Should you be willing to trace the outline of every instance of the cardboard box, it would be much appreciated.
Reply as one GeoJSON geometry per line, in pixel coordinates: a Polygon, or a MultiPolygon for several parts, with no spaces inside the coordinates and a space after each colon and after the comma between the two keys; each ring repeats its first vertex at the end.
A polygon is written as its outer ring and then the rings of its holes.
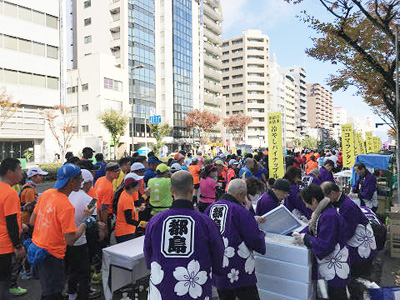
{"type": "Polygon", "coordinates": [[[400,242],[392,242],[391,240],[390,245],[390,254],[392,258],[400,258],[400,242]]]}
{"type": "MultiPolygon", "coordinates": [[[[394,226],[396,225],[400,226],[400,212],[392,211],[389,214],[389,222],[390,226],[394,226]]],[[[395,208],[392,209],[396,210],[395,208]]]]}

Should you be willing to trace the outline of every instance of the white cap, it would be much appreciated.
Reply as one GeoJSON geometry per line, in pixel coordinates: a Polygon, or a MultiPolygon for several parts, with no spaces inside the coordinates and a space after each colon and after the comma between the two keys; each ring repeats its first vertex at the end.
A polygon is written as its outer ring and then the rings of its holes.
{"type": "Polygon", "coordinates": [[[125,176],[124,180],[125,182],[131,180],[138,182],[144,178],[144,176],[140,176],[135,173],[129,173],[125,176]]]}
{"type": "Polygon", "coordinates": [[[138,162],[136,162],[132,164],[130,169],[132,173],[132,171],[133,171],[142,170],[140,169],[145,169],[145,167],[142,163],[138,162]]]}
{"type": "Polygon", "coordinates": [[[171,170],[172,171],[178,171],[182,170],[181,165],[178,163],[174,163],[173,165],[172,163],[171,170]]]}
{"type": "Polygon", "coordinates": [[[40,175],[44,175],[42,176],[48,175],[48,172],[43,171],[41,168],[37,167],[34,167],[30,168],[27,172],[27,177],[30,178],[34,176],[39,174],[40,175]]]}
{"type": "Polygon", "coordinates": [[[89,170],[85,169],[82,169],[81,171],[82,175],[83,183],[92,182],[93,182],[94,179],[92,174],[89,170]]]}

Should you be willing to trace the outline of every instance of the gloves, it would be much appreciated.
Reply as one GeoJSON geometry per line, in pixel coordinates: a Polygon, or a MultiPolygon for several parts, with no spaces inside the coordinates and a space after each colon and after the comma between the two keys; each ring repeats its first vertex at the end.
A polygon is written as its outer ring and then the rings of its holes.
{"type": "Polygon", "coordinates": [[[139,226],[139,227],[146,228],[147,222],[145,221],[140,221],[139,226]]]}
{"type": "Polygon", "coordinates": [[[96,224],[96,220],[95,218],[91,216],[88,216],[84,218],[82,223],[86,228],[90,228],[91,227],[95,224],[96,224]]]}
{"type": "Polygon", "coordinates": [[[293,232],[292,235],[295,238],[295,242],[298,244],[303,245],[304,243],[304,239],[305,233],[303,233],[293,232]]]}

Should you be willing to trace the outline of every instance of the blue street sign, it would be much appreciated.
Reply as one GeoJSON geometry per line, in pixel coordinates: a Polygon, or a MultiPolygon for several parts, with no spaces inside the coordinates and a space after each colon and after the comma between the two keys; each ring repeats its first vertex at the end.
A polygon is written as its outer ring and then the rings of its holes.
{"type": "Polygon", "coordinates": [[[161,117],[160,115],[156,115],[154,116],[150,116],[149,119],[149,124],[157,124],[161,123],[161,117]]]}

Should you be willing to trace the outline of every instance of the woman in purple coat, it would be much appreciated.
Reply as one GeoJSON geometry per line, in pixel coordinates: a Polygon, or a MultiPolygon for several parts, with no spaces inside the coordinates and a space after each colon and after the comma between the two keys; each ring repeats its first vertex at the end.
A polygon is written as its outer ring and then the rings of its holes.
{"type": "Polygon", "coordinates": [[[334,167],[334,162],[331,160],[329,159],[325,161],[323,167],[320,168],[320,175],[319,179],[321,183],[328,181],[333,182],[335,182],[334,179],[332,171],[334,167]]]}
{"type": "Polygon", "coordinates": [[[302,190],[300,195],[306,206],[313,211],[311,220],[307,229],[307,233],[292,233],[297,242],[303,242],[307,247],[311,249],[315,257],[318,271],[318,279],[324,279],[328,285],[328,293],[329,299],[336,300],[343,300],[347,299],[346,287],[350,280],[349,251],[346,245],[346,237],[344,234],[346,231],[346,225],[344,220],[338,213],[328,198],[325,198],[321,188],[318,185],[312,184],[302,190]]]}
{"type": "Polygon", "coordinates": [[[291,166],[287,170],[284,178],[290,182],[290,188],[291,190],[288,197],[285,199],[284,204],[287,209],[293,213],[296,217],[301,218],[303,215],[307,220],[311,218],[312,211],[306,207],[302,200],[299,198],[300,192],[301,174],[301,170],[295,167],[291,166]]]}
{"type": "Polygon", "coordinates": [[[272,210],[280,205],[283,200],[289,195],[290,191],[290,184],[288,180],[284,179],[277,179],[274,183],[271,189],[268,189],[261,197],[258,201],[256,208],[256,212],[255,212],[257,216],[261,216],[272,210]]]}

